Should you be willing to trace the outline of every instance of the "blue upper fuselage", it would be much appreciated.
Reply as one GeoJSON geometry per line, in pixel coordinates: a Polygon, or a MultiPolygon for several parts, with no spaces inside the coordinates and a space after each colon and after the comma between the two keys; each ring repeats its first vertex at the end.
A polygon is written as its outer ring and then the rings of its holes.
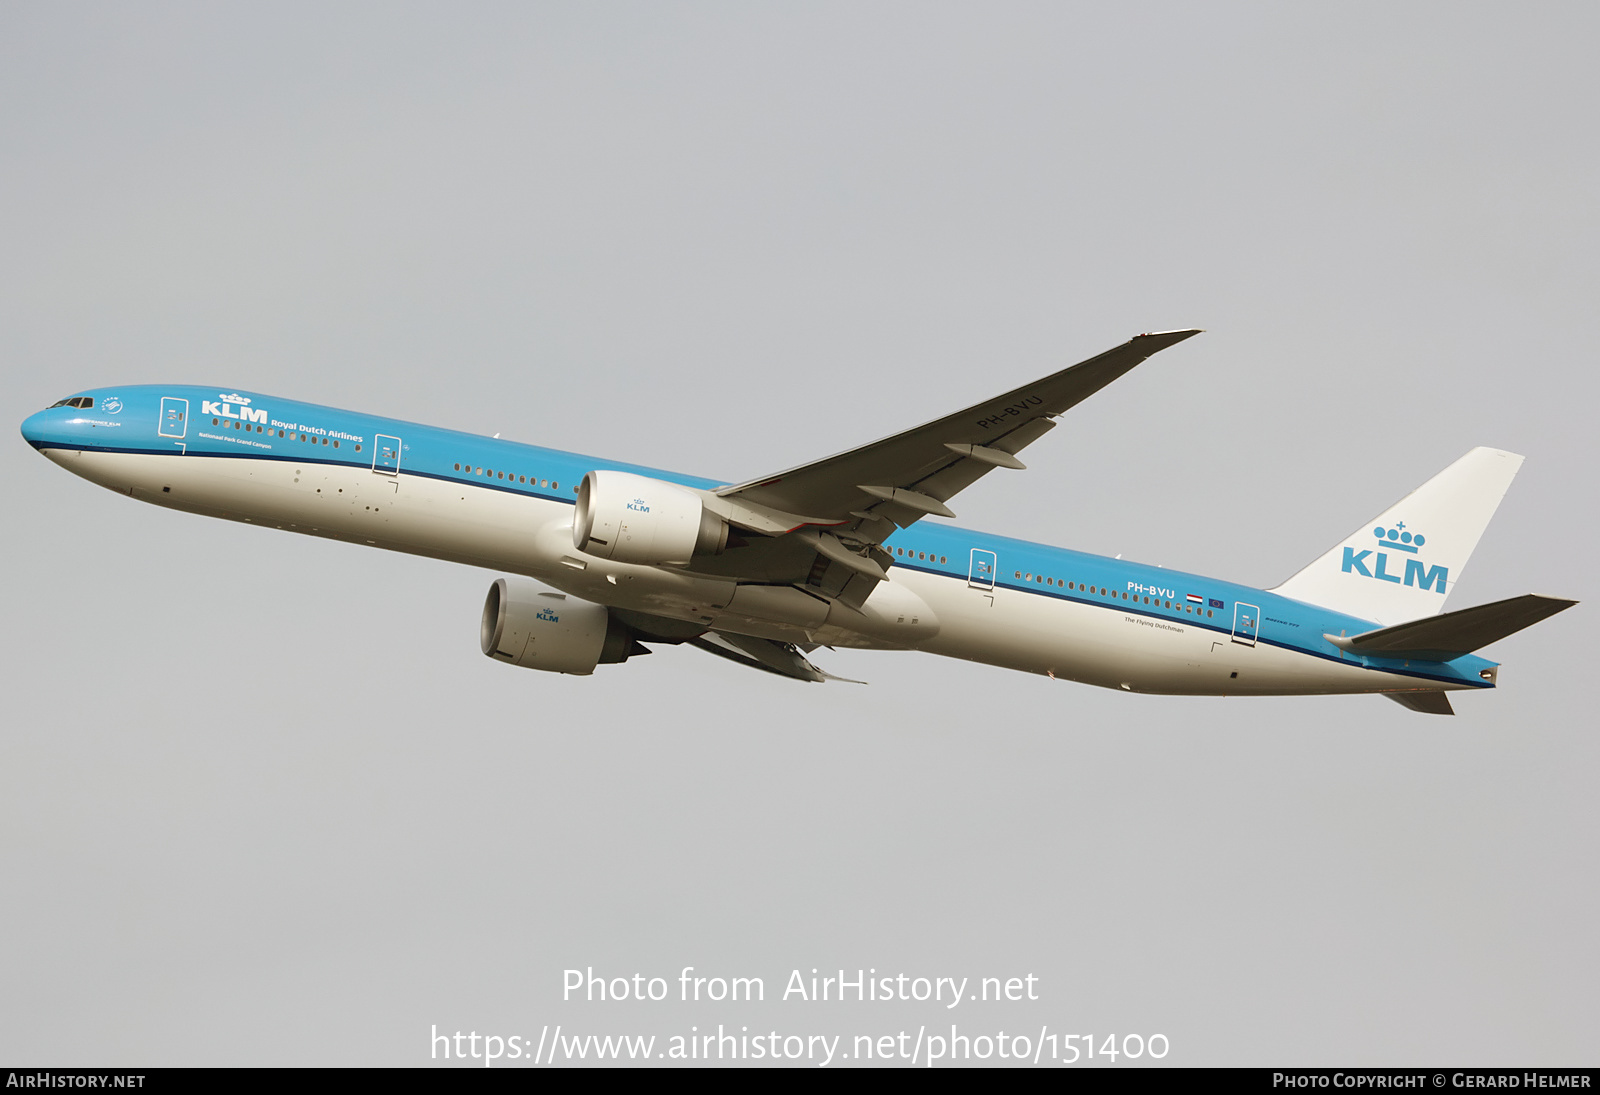
{"type": "MultiPolygon", "coordinates": [[[[591,470],[621,470],[706,490],[723,484],[714,480],[232,389],[147,385],[89,390],[26,418],[21,431],[35,448],[288,461],[366,467],[471,484],[479,488],[573,503],[582,477],[591,470]]],[[[1358,635],[1380,624],[1216,579],[923,521],[894,534],[884,545],[898,566],[1033,595],[1116,608],[1129,614],[1211,630],[1227,641],[1243,626],[1254,634],[1255,641],[1334,661],[1356,662],[1430,680],[1490,688],[1479,673],[1498,664],[1469,654],[1444,664],[1343,654],[1324,635],[1358,635]]]]}

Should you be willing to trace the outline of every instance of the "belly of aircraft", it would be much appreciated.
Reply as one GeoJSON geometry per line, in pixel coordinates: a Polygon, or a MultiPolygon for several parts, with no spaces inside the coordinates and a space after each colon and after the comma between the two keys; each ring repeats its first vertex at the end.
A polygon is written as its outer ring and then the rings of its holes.
{"type": "Polygon", "coordinates": [[[943,623],[940,633],[919,648],[930,652],[1104,687],[1142,693],[1192,695],[1267,695],[1360,693],[1392,688],[1453,687],[1370,669],[1355,663],[1325,659],[1263,641],[1250,644],[1235,641],[1229,631],[1199,626],[1185,618],[1168,619],[1115,607],[997,587],[991,590],[975,588],[958,579],[913,572],[896,572],[895,581],[904,581],[933,606],[943,623]]]}
{"type": "Polygon", "coordinates": [[[571,545],[571,505],[422,476],[379,474],[368,468],[279,460],[49,450],[48,455],[67,470],[106,487],[169,508],[474,565],[534,578],[583,599],[779,641],[870,648],[913,649],[1105,687],[1145,693],[1239,695],[1371,692],[1388,688],[1453,687],[1307,654],[1262,641],[1239,643],[1226,631],[1101,604],[999,587],[984,590],[959,579],[896,566],[890,581],[932,611],[928,620],[918,620],[915,611],[883,613],[870,625],[792,587],[751,587],[668,568],[620,564],[583,555],[571,545]]]}

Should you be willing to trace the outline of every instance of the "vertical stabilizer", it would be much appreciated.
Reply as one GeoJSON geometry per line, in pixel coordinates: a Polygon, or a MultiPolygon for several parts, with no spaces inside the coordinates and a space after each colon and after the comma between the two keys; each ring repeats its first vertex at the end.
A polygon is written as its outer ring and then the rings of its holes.
{"type": "Polygon", "coordinates": [[[1388,625],[1438,614],[1523,461],[1522,456],[1481,446],[1475,448],[1271,592],[1388,625]]]}

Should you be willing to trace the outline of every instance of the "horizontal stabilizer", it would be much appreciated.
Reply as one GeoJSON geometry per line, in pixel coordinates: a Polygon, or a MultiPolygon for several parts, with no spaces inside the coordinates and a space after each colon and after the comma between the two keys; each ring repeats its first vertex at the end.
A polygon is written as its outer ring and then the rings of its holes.
{"type": "Polygon", "coordinates": [[[1529,594],[1376,630],[1349,637],[1326,636],[1335,646],[1354,654],[1433,661],[1448,661],[1472,652],[1541,621],[1576,604],[1573,600],[1529,594]]]}
{"type": "Polygon", "coordinates": [[[1390,699],[1411,710],[1430,714],[1455,715],[1447,694],[1441,690],[1422,690],[1418,691],[1383,693],[1390,699]]]}

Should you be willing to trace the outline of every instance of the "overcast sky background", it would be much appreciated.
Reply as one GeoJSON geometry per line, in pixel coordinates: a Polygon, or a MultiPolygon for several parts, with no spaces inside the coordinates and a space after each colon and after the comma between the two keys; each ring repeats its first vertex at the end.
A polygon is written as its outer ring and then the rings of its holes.
{"type": "Polygon", "coordinates": [[[1537,591],[1591,601],[1486,651],[1506,663],[1496,693],[1458,697],[1454,720],[1417,715],[1379,697],[1247,699],[1133,697],[924,655],[818,651],[820,666],[871,685],[791,683],[679,648],[571,679],[494,664],[478,652],[477,617],[493,573],[167,512],[98,489],[39,458],[15,433],[4,450],[4,731],[0,735],[0,1061],[16,1065],[425,1064],[429,1030],[678,1034],[724,1024],[799,1034],[940,1029],[1165,1034],[1182,1064],[1593,1065],[1600,1012],[1600,805],[1589,655],[1596,525],[1597,34],[1594,4],[10,4],[0,10],[0,402],[11,422],[84,387],[169,381],[250,389],[737,481],[858,444],[1041,376],[1149,329],[1207,328],[1069,413],[1018,474],[994,474],[959,499],[960,524],[1265,586],[1275,584],[1476,444],[1528,456],[1449,607],[1537,591]],[[1039,978],[1038,1002],[960,1007],[778,1003],[790,969],[1039,978]],[[682,968],[767,979],[768,1001],[756,1007],[561,1003],[563,969],[673,977],[682,968]]]}

